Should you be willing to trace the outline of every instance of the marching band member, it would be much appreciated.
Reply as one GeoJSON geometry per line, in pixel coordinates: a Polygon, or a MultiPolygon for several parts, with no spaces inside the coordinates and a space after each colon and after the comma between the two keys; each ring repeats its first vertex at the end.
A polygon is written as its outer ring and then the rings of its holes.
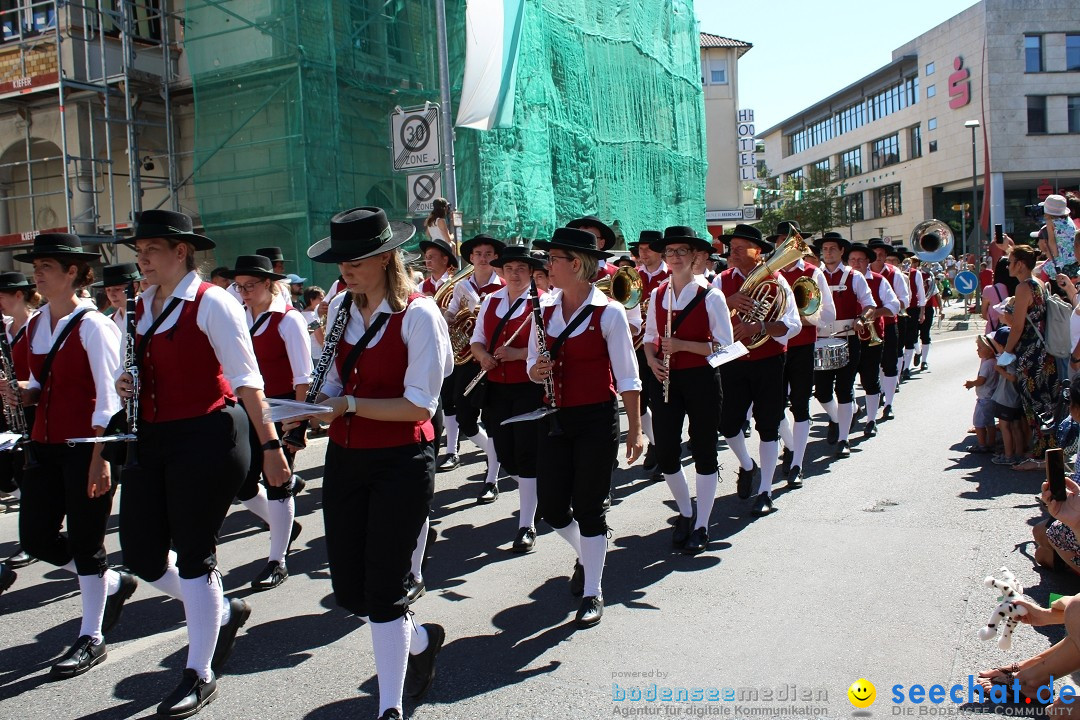
{"type": "Polygon", "coordinates": [[[434,678],[434,660],[446,637],[442,627],[434,624],[419,626],[407,619],[405,582],[418,535],[428,516],[434,486],[435,450],[431,417],[437,407],[443,378],[453,369],[448,331],[433,300],[413,292],[398,249],[416,230],[404,223],[389,223],[381,208],[363,207],[339,213],[330,222],[330,236],[311,246],[307,255],[317,262],[337,264],[347,288],[331,305],[329,327],[342,311],[350,314],[324,385],[320,402],[334,409],[317,418],[331,424],[325,464],[323,499],[327,554],[336,603],[370,623],[379,688],[380,718],[401,718],[403,690],[415,698],[424,694],[434,678]]]}
{"type": "MultiPolygon", "coordinates": [[[[542,400],[538,386],[529,380],[525,367],[528,351],[527,325],[532,318],[532,304],[528,296],[532,271],[543,266],[542,262],[532,257],[526,247],[510,245],[491,263],[502,270],[506,286],[485,298],[480,308],[472,338],[471,351],[486,374],[486,388],[482,411],[485,426],[490,429],[498,462],[519,485],[519,530],[512,546],[513,552],[529,552],[535,543],[537,432],[531,423],[519,422],[502,425],[502,420],[539,408],[542,400]]],[[[486,485],[478,501],[482,503],[494,502],[499,493],[497,485],[486,485]]],[[[478,386],[473,392],[482,392],[478,386]]]]}
{"type": "MultiPolygon", "coordinates": [[[[19,525],[21,545],[29,555],[77,574],[83,615],[77,641],[51,669],[54,678],[67,678],[84,673],[107,658],[104,635],[118,619],[123,605],[138,585],[132,576],[109,569],[104,541],[114,490],[108,463],[100,456],[104,445],[87,443],[69,447],[67,439],[102,435],[120,405],[111,383],[120,363],[120,336],[117,328],[88,301],[81,301],[77,294],[94,279],[90,263],[99,253],[84,251],[77,235],[62,233],[38,234],[31,250],[13,258],[34,265],[34,283],[46,302],[27,323],[25,351],[29,366],[29,380],[19,384],[24,405],[37,405],[21,490],[19,525]],[[66,520],[66,535],[59,531],[66,520]]],[[[7,381],[2,384],[5,402],[10,405],[17,399],[7,381]]]]}
{"type": "MultiPolygon", "coordinates": [[[[751,485],[755,474],[760,473],[752,511],[755,516],[765,516],[773,511],[771,496],[772,480],[779,457],[778,430],[785,409],[784,367],[787,341],[802,329],[793,293],[782,275],[775,273],[769,277],[776,281],[784,294],[786,306],[782,315],[773,321],[745,323],[737,315],[733,322],[734,341],[747,340],[764,331],[769,337],[765,342],[742,357],[721,366],[723,401],[721,412],[721,431],[740,464],[737,482],[737,495],[744,500],[751,496],[751,485]],[[760,466],[751,459],[742,429],[751,409],[760,441],[760,466]]],[[[737,224],[731,234],[721,237],[730,247],[729,268],[720,274],[714,282],[724,294],[730,307],[745,314],[753,308],[753,300],[741,291],[746,278],[762,261],[762,254],[772,252],[775,246],[763,239],[761,232],[752,226],[737,224]]]]}
{"type": "Polygon", "coordinates": [[[910,289],[906,278],[899,268],[903,252],[879,238],[875,238],[866,245],[875,253],[875,258],[871,265],[872,270],[884,276],[889,282],[900,308],[894,316],[886,316],[882,348],[881,368],[882,408],[882,421],[892,417],[892,404],[898,383],[899,366],[902,355],[902,346],[901,342],[903,323],[906,318],[902,311],[907,307],[910,299],[910,289]]]}
{"type": "MultiPolygon", "coordinates": [[[[605,252],[612,252],[617,242],[617,238],[612,228],[594,216],[585,216],[572,220],[567,223],[566,227],[583,230],[593,235],[596,239],[598,250],[605,252]]],[[[593,279],[593,283],[607,276],[614,275],[617,269],[613,264],[608,262],[608,257],[598,258],[598,269],[597,274],[593,279]]]]}
{"type": "Polygon", "coordinates": [[[876,423],[881,391],[880,383],[882,359],[886,346],[885,339],[888,318],[895,318],[900,309],[900,304],[887,277],[870,269],[870,262],[875,252],[863,243],[853,243],[847,251],[847,261],[852,270],[863,275],[870,289],[876,307],[874,313],[874,326],[877,336],[882,341],[875,344],[871,338],[861,339],[859,370],[860,381],[865,394],[866,418],[863,433],[864,438],[872,437],[876,432],[876,423]]]}
{"type": "MultiPolygon", "coordinates": [[[[300,312],[279,303],[273,308],[275,300],[282,300],[279,280],[284,276],[273,271],[270,261],[264,255],[240,255],[233,270],[226,272],[244,301],[246,320],[254,352],[263,380],[265,397],[304,401],[310,381],[312,363],[306,322],[300,312]]],[[[289,577],[285,559],[289,548],[302,528],[295,520],[295,495],[303,488],[303,481],[296,477],[288,485],[274,486],[263,475],[263,461],[258,434],[253,427],[249,435],[251,447],[251,464],[237,497],[244,506],[270,526],[270,550],[267,564],[250,583],[254,590],[274,589],[289,577]]],[[[295,453],[293,448],[283,444],[282,449],[291,469],[295,453]]],[[[278,437],[282,436],[282,427],[278,423],[275,429],[278,437]]]]}
{"type": "MultiPolygon", "coordinates": [[[[635,246],[642,265],[638,269],[642,282],[642,298],[651,298],[653,292],[671,273],[661,254],[652,249],[652,242],[662,240],[662,233],[655,230],[642,230],[635,246]]],[[[637,360],[641,376],[642,386],[640,400],[642,430],[649,444],[643,460],[643,467],[646,472],[653,473],[653,480],[664,479],[658,467],[659,462],[655,448],[655,439],[650,391],[651,383],[645,381],[652,374],[643,349],[644,343],[637,350],[637,360]]]]}
{"type": "Polygon", "coordinates": [[[103,279],[90,286],[94,288],[103,288],[110,304],[114,311],[110,317],[122,334],[126,328],[126,310],[127,298],[126,289],[131,282],[139,283],[143,280],[136,263],[121,263],[103,267],[103,279]]]}
{"type": "MultiPolygon", "coordinates": [[[[486,485],[494,485],[500,469],[493,444],[485,429],[479,427],[479,410],[463,393],[466,386],[481,369],[475,361],[469,361],[455,367],[451,376],[445,380],[441,396],[447,439],[447,457],[437,466],[440,472],[454,469],[459,465],[458,442],[460,431],[485,453],[487,461],[486,485]]],[[[475,314],[483,297],[501,289],[505,282],[495,274],[491,264],[505,248],[505,244],[483,233],[461,244],[462,258],[467,257],[474,268],[472,275],[455,286],[444,317],[451,324],[463,308],[475,314]]]]}
{"type": "Polygon", "coordinates": [[[459,261],[448,242],[440,238],[422,239],[419,244],[428,276],[421,285],[421,292],[430,297],[434,295],[443,284],[450,279],[459,267],[459,261]]]}
{"type": "MultiPolygon", "coordinates": [[[[792,287],[800,277],[808,277],[815,283],[821,296],[820,309],[816,320],[800,313],[801,331],[788,341],[784,365],[784,377],[793,424],[789,425],[785,414],[780,424],[779,432],[784,444],[781,466],[790,487],[797,488],[802,486],[802,471],[810,427],[810,403],[814,387],[814,357],[818,323],[831,323],[836,318],[831,290],[823,273],[817,266],[800,258],[779,272],[792,287]]],[[[799,232],[798,224],[792,221],[778,223],[777,234],[765,240],[776,245],[783,242],[794,232],[799,232]]]]}
{"type": "Polygon", "coordinates": [[[928,367],[928,358],[931,342],[931,331],[935,314],[941,310],[941,300],[939,284],[932,271],[923,272],[924,280],[924,287],[927,301],[924,315],[919,327],[919,348],[914,359],[914,363],[919,366],[920,371],[926,371],[928,367]]]}
{"type": "Polygon", "coordinates": [[[594,234],[571,228],[557,228],[549,241],[538,240],[533,245],[549,251],[551,280],[559,290],[544,311],[544,342],[549,355],[541,354],[537,330],[530,338],[527,369],[530,377],[536,383],[550,382],[555,396],[547,399],[559,409],[554,415],[540,421],[537,472],[540,515],[572,546],[578,558],[570,584],[571,593],[584,596],[575,620],[579,628],[599,624],[603,614],[602,577],[607,550],[605,505],[618,452],[619,419],[615,393],[621,394],[629,425],[626,444],[627,461],[632,465],[642,453],[639,402],[640,381],[630,331],[622,305],[611,300],[592,285],[599,260],[609,255],[598,248],[594,234]]]}
{"type": "Polygon", "coordinates": [[[539,294],[542,296],[548,293],[553,288],[550,284],[549,271],[549,259],[546,252],[539,250],[533,250],[530,254],[536,260],[540,262],[540,267],[535,268],[532,274],[532,278],[537,284],[539,294]]]}
{"type": "Polygon", "coordinates": [[[861,344],[853,329],[855,320],[865,309],[875,307],[874,299],[864,276],[843,264],[843,255],[851,246],[851,242],[837,232],[826,232],[814,242],[822,259],[822,268],[831,289],[836,313],[835,321],[831,325],[819,324],[818,337],[847,337],[849,360],[845,367],[835,370],[819,370],[815,372],[815,396],[829,416],[827,443],[837,445],[836,456],[842,458],[851,456],[848,442],[854,411],[854,384],[860,361],[861,344]],[[835,385],[835,400],[833,395],[835,385]]]}
{"type": "MultiPolygon", "coordinates": [[[[256,427],[263,456],[263,471],[272,486],[286,485],[291,474],[273,424],[264,419],[263,384],[242,309],[224,290],[201,280],[195,269],[195,251],[213,249],[214,241],[192,232],[192,220],[182,213],[160,210],[141,212],[132,237],[140,269],[151,285],[139,298],[136,354],[139,370],[138,467],[126,467],[120,512],[120,540],[126,566],[159,590],[183,601],[188,630],[188,657],[180,684],[158,706],[159,715],[187,718],[217,697],[217,673],[231,654],[237,631],[247,620],[251,608],[240,598],[225,600],[217,567],[216,534],[250,467],[249,422],[256,427]],[[243,401],[243,409],[236,404],[235,395],[243,401]]],[[[132,376],[124,371],[115,384],[122,398],[130,397],[134,389],[132,376]]]]}
{"type": "Polygon", "coordinates": [[[651,242],[651,247],[665,258],[672,275],[651,292],[643,349],[651,374],[645,379],[655,406],[658,463],[679,510],[672,540],[686,554],[699,554],[707,549],[709,523],[718,485],[717,445],[720,423],[722,396],[719,373],[706,359],[719,347],[733,344],[730,312],[722,291],[710,287],[703,276],[693,274],[698,257],[712,254],[711,242],[696,236],[692,227],[667,227],[661,240],[651,242]],[[687,480],[681,467],[682,427],[688,415],[691,452],[695,463],[697,510],[695,523],[687,480]]]}
{"type": "Polygon", "coordinates": [[[901,379],[906,380],[910,378],[910,371],[917,341],[919,337],[920,327],[925,320],[927,299],[925,288],[924,275],[920,268],[921,262],[917,255],[912,254],[910,258],[911,267],[907,274],[910,294],[910,299],[906,310],[908,319],[905,329],[904,344],[904,351],[902,364],[901,379]]]}
{"type": "Polygon", "coordinates": [[[280,297],[287,307],[292,307],[290,282],[285,271],[285,265],[286,261],[281,248],[276,246],[270,246],[256,249],[255,254],[269,259],[272,264],[272,271],[277,274],[283,276],[277,282],[282,292],[275,295],[280,297]]]}

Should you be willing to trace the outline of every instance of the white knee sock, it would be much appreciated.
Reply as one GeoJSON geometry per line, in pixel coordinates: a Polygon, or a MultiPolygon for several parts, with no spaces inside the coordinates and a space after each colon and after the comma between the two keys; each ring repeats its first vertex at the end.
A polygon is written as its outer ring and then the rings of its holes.
{"type": "Polygon", "coordinates": [[[866,422],[873,422],[877,420],[877,412],[878,414],[880,396],[876,393],[871,395],[867,395],[865,399],[866,403],[866,422]]]}
{"type": "Polygon", "coordinates": [[[175,552],[170,551],[168,555],[168,565],[164,574],[159,578],[149,583],[157,590],[177,600],[182,600],[180,580],[176,564],[177,557],[175,552]]]}
{"type": "Polygon", "coordinates": [[[698,473],[696,477],[697,518],[695,524],[695,528],[707,528],[716,496],[718,483],[718,476],[716,472],[707,474],[698,473]]]}
{"type": "Polygon", "coordinates": [[[680,467],[676,473],[670,474],[664,474],[665,479],[679,510],[680,514],[684,517],[691,517],[693,511],[689,492],[688,483],[682,468],[680,467]]]}
{"type": "MultiPolygon", "coordinates": [[[[270,523],[271,521],[268,497],[265,487],[259,482],[257,494],[248,500],[242,500],[241,503],[249,510],[265,522],[270,523]]],[[[271,532],[274,527],[271,526],[271,532]]]]}
{"type": "Polygon", "coordinates": [[[838,441],[845,441],[849,438],[851,423],[854,413],[854,402],[838,404],[838,416],[839,432],[838,441]]]}
{"type": "Polygon", "coordinates": [[[110,596],[116,593],[120,586],[120,576],[118,572],[112,569],[108,569],[103,577],[106,581],[107,593],[110,596]]]}
{"type": "Polygon", "coordinates": [[[580,530],[579,526],[576,520],[572,520],[565,528],[555,528],[556,533],[570,544],[574,551],[577,558],[580,560],[582,556],[582,548],[580,530]]]}
{"type": "Polygon", "coordinates": [[[831,422],[836,423],[837,421],[838,404],[835,397],[825,402],[818,401],[819,403],[826,412],[831,422]]]}
{"type": "Polygon", "coordinates": [[[731,437],[725,439],[729,447],[736,456],[739,461],[741,469],[746,470],[750,470],[753,466],[753,462],[747,449],[745,439],[739,431],[735,436],[731,437]]]}
{"type": "Polygon", "coordinates": [[[68,563],[61,567],[61,569],[68,571],[77,576],[78,572],[74,560],[70,560],[68,563]]]}
{"type": "Polygon", "coordinates": [[[887,376],[882,378],[883,401],[885,405],[891,405],[893,401],[898,380],[898,376],[889,377],[887,376]]]}
{"type": "Polygon", "coordinates": [[[444,426],[446,433],[447,442],[445,451],[449,454],[456,454],[458,451],[458,447],[460,431],[458,422],[455,415],[444,415],[444,426]]]}
{"type": "Polygon", "coordinates": [[[270,547],[269,560],[284,563],[295,514],[295,505],[293,496],[289,496],[284,500],[269,501],[270,547]]]}
{"type": "Polygon", "coordinates": [[[903,364],[901,368],[901,371],[910,369],[912,362],[914,353],[914,349],[905,349],[903,357],[903,364]]]}
{"type": "Polygon", "coordinates": [[[383,715],[390,708],[402,709],[403,687],[407,665],[411,632],[406,618],[402,617],[392,621],[383,623],[370,622],[379,691],[379,716],[383,715]]]}
{"type": "Polygon", "coordinates": [[[581,537],[582,551],[583,555],[581,559],[584,570],[584,596],[591,596],[602,597],[601,584],[607,549],[607,539],[605,535],[586,537],[581,537]]]}
{"type": "Polygon", "coordinates": [[[519,529],[524,528],[531,528],[535,527],[535,516],[538,504],[537,493],[537,479],[533,478],[514,476],[518,483],[519,489],[519,529]]]}
{"type": "Polygon", "coordinates": [[[493,448],[490,447],[490,440],[487,434],[483,428],[479,428],[478,434],[466,438],[478,447],[480,450],[486,454],[490,452],[489,459],[494,459],[494,455],[493,448]]]}
{"type": "Polygon", "coordinates": [[[653,424],[653,417],[650,409],[646,409],[645,413],[641,417],[641,428],[643,433],[649,442],[650,446],[655,444],[655,440],[653,424]]]}
{"type": "Polygon", "coordinates": [[[771,496],[772,481],[774,474],[779,454],[779,445],[778,441],[763,442],[760,443],[759,453],[761,468],[761,476],[756,494],[767,493],[771,496]]]}
{"type": "Polygon", "coordinates": [[[189,579],[179,578],[180,586],[186,617],[189,643],[186,667],[193,670],[204,680],[209,680],[213,675],[210,665],[218,637],[220,622],[223,592],[217,572],[189,579]]]}
{"type": "Polygon", "coordinates": [[[410,615],[409,617],[409,624],[411,631],[411,638],[409,648],[409,655],[417,655],[424,652],[427,648],[429,643],[429,637],[425,628],[414,620],[410,615]]]}
{"type": "Polygon", "coordinates": [[[753,405],[751,402],[751,404],[748,408],[746,415],[746,422],[748,422],[749,423],[752,419],[753,405]]]}
{"type": "Polygon", "coordinates": [[[79,636],[90,636],[96,645],[103,641],[102,627],[103,615],[107,594],[107,582],[105,578],[92,573],[92,575],[78,575],[82,608],[82,618],[79,636]]]}
{"type": "Polygon", "coordinates": [[[781,419],[778,430],[780,438],[783,442],[785,448],[790,450],[793,449],[794,443],[791,426],[786,413],[781,419]]]}
{"type": "Polygon", "coordinates": [[[485,482],[489,484],[496,484],[500,473],[501,465],[498,459],[493,438],[485,438],[486,441],[483,447],[487,458],[487,474],[485,482]]]}
{"type": "Polygon", "coordinates": [[[800,421],[794,423],[794,442],[792,466],[797,466],[802,467],[810,429],[810,421],[800,421]]]}
{"type": "Polygon", "coordinates": [[[422,581],[422,572],[421,568],[422,562],[426,549],[426,543],[430,525],[430,518],[426,518],[420,530],[415,547],[411,556],[410,568],[410,572],[415,578],[417,582],[422,581]]]}
{"type": "Polygon", "coordinates": [[[923,345],[922,350],[922,355],[921,360],[922,364],[926,364],[928,359],[930,348],[931,350],[931,345],[928,343],[923,345]]]}

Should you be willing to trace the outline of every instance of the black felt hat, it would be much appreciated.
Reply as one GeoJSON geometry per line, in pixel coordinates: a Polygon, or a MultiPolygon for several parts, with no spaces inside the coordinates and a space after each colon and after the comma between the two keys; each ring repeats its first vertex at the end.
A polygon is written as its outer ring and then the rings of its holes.
{"type": "Polygon", "coordinates": [[[659,240],[650,241],[650,248],[654,251],[660,253],[670,244],[688,244],[695,250],[710,252],[714,249],[710,239],[700,237],[692,227],[686,226],[670,226],[664,230],[663,237],[659,240]]]}
{"type": "Polygon", "coordinates": [[[840,246],[841,250],[846,251],[851,245],[850,241],[843,237],[840,233],[829,231],[831,232],[826,232],[820,237],[814,240],[814,246],[819,252],[825,242],[832,242],[836,243],[840,246]]]}
{"type": "Polygon", "coordinates": [[[664,234],[657,230],[643,230],[639,233],[639,237],[637,243],[638,245],[645,244],[652,248],[652,243],[657,242],[661,242],[664,234]]]}
{"type": "Polygon", "coordinates": [[[867,244],[861,243],[851,243],[844,254],[844,260],[846,263],[852,252],[861,252],[866,256],[869,261],[873,261],[876,257],[874,252],[867,244]]]}
{"type": "Polygon", "coordinates": [[[193,232],[193,224],[191,218],[183,213],[165,210],[147,210],[140,213],[136,218],[134,235],[125,242],[131,244],[140,239],[152,239],[157,238],[178,240],[192,244],[196,250],[209,250],[215,248],[215,243],[207,237],[193,232]]]}
{"type": "Polygon", "coordinates": [[[490,265],[494,267],[502,267],[509,262],[522,262],[528,264],[531,269],[543,269],[545,261],[534,256],[528,247],[517,245],[507,246],[502,250],[498,258],[491,261],[490,265]]]}
{"type": "Polygon", "coordinates": [[[462,243],[460,248],[462,258],[469,262],[469,257],[474,248],[479,245],[491,245],[499,255],[506,247],[505,243],[485,233],[481,233],[462,243]]]}
{"type": "Polygon", "coordinates": [[[749,241],[757,245],[764,252],[772,252],[775,248],[774,244],[763,238],[761,231],[753,226],[742,224],[737,224],[731,233],[722,235],[718,239],[729,245],[732,239],[739,238],[749,241]]]}
{"type": "Polygon", "coordinates": [[[275,280],[285,280],[287,275],[273,272],[272,260],[264,255],[257,254],[255,255],[244,255],[238,256],[234,268],[221,273],[225,278],[234,279],[240,275],[264,278],[275,280]]]}
{"type": "Polygon", "coordinates": [[[30,291],[35,285],[29,281],[23,273],[11,271],[0,273],[0,292],[13,292],[19,290],[30,291]]]}
{"type": "Polygon", "coordinates": [[[78,235],[67,233],[41,233],[34,238],[33,247],[28,251],[13,256],[15,260],[29,263],[36,259],[45,258],[80,260],[89,260],[100,257],[98,252],[84,251],[81,240],[78,235]]]}
{"type": "Polygon", "coordinates": [[[876,237],[869,240],[865,243],[870,250],[882,249],[889,251],[893,246],[882,239],[876,237]]]}
{"type": "Polygon", "coordinates": [[[360,260],[396,249],[413,237],[415,229],[411,224],[400,222],[389,222],[384,211],[377,207],[358,207],[338,213],[330,220],[330,236],[319,241],[308,249],[307,256],[317,262],[326,263],[338,263],[360,260]]]}
{"type": "Polygon", "coordinates": [[[92,284],[91,287],[113,287],[126,285],[133,282],[138,282],[144,279],[136,263],[121,263],[104,266],[101,280],[92,284]]]}
{"type": "Polygon", "coordinates": [[[585,216],[572,220],[567,223],[566,227],[575,229],[579,229],[587,227],[595,227],[600,230],[603,241],[603,246],[598,248],[600,250],[610,250],[616,243],[616,236],[612,228],[594,216],[585,216]]]}
{"type": "Polygon", "coordinates": [[[805,238],[806,234],[801,229],[797,221],[785,221],[778,222],[775,229],[775,235],[780,236],[788,236],[796,232],[805,238]]]}
{"type": "Polygon", "coordinates": [[[419,248],[422,253],[430,248],[434,248],[444,253],[449,258],[449,264],[456,268],[459,267],[459,260],[453,249],[447,241],[440,238],[427,238],[419,241],[419,248]]]}
{"type": "Polygon", "coordinates": [[[269,258],[273,262],[286,262],[281,247],[272,246],[269,247],[258,248],[254,254],[269,258]]]}
{"type": "Polygon", "coordinates": [[[568,227],[554,229],[551,240],[538,240],[534,242],[534,247],[544,250],[549,250],[553,248],[583,253],[601,259],[610,258],[610,253],[597,248],[596,242],[597,238],[591,233],[587,231],[568,227]]]}

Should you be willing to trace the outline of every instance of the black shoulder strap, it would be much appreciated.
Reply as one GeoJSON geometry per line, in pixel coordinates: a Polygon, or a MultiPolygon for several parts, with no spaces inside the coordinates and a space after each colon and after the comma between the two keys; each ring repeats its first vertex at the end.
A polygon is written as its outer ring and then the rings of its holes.
{"type": "Polygon", "coordinates": [[[511,306],[505,316],[499,320],[489,340],[487,351],[489,354],[493,352],[500,334],[510,319],[525,300],[524,295],[516,300],[511,306]]]}
{"type": "Polygon", "coordinates": [[[549,348],[549,356],[553,361],[561,347],[570,336],[574,330],[595,312],[595,306],[587,306],[581,310],[578,314],[555,340],[549,348]]]}
{"type": "Polygon", "coordinates": [[[49,375],[54,360],[57,353],[64,342],[74,329],[81,323],[82,319],[90,310],[90,308],[82,308],[73,315],[57,337],[44,361],[42,366],[41,377],[37,378],[40,387],[45,387],[46,381],[49,375]]]}
{"type": "MultiPolygon", "coordinates": [[[[697,305],[702,302],[707,294],[708,290],[699,286],[698,292],[695,295],[688,303],[686,307],[672,320],[672,335],[674,336],[684,320],[697,305]]],[[[670,307],[667,312],[671,312],[670,307]]]]}
{"type": "Polygon", "coordinates": [[[13,346],[19,342],[22,337],[26,334],[27,329],[29,325],[29,321],[27,321],[15,334],[12,339],[10,344],[13,346]]]}
{"type": "Polygon", "coordinates": [[[267,311],[260,315],[260,316],[255,322],[249,330],[250,335],[253,339],[260,327],[270,319],[271,312],[267,311]]]}
{"type": "Polygon", "coordinates": [[[175,309],[183,300],[178,297],[174,297],[159,316],[154,321],[146,333],[139,340],[136,356],[136,362],[140,366],[143,357],[150,340],[154,335],[156,331],[175,309]]]}
{"type": "Polygon", "coordinates": [[[343,388],[347,380],[360,356],[377,333],[390,317],[390,313],[379,313],[360,339],[358,343],[354,346],[343,362],[342,371],[340,375],[343,388]]]}

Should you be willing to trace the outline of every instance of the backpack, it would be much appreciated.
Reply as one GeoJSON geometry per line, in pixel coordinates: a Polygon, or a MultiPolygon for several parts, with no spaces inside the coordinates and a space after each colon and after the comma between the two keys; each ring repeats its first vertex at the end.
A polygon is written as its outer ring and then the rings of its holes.
{"type": "Polygon", "coordinates": [[[1038,328],[1034,327],[1036,333],[1043,342],[1047,353],[1056,358],[1070,358],[1073,347],[1071,340],[1070,321],[1074,309],[1069,303],[1057,296],[1050,293],[1043,287],[1044,298],[1046,302],[1046,333],[1045,338],[1038,328]]]}

